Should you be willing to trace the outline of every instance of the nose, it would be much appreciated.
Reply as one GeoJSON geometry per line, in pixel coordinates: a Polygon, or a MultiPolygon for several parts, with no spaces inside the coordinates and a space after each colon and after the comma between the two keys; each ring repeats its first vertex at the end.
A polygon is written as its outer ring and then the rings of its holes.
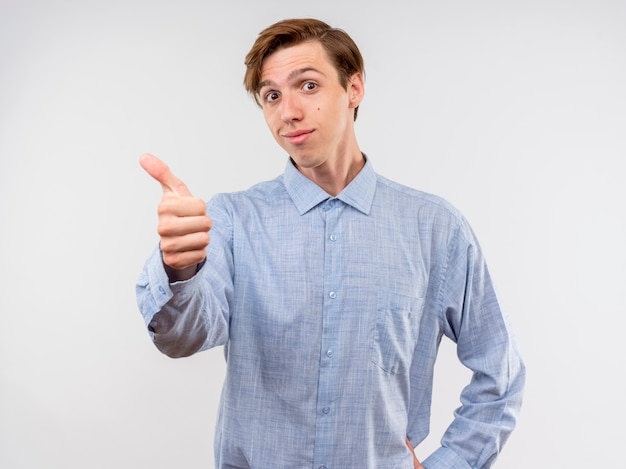
{"type": "Polygon", "coordinates": [[[298,121],[302,119],[302,108],[298,99],[295,95],[288,93],[284,93],[281,97],[280,107],[281,106],[280,112],[282,120],[287,123],[295,121],[298,121]]]}

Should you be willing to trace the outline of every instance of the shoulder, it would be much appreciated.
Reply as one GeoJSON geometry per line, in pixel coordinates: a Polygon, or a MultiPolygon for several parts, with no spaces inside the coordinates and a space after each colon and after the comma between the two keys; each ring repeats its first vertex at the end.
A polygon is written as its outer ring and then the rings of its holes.
{"type": "Polygon", "coordinates": [[[415,214],[421,217],[425,217],[429,216],[434,217],[445,218],[459,222],[464,220],[463,216],[459,210],[452,204],[441,196],[404,185],[377,174],[377,193],[379,196],[379,203],[389,206],[394,206],[408,214],[415,214]]]}
{"type": "Polygon", "coordinates": [[[479,245],[476,235],[468,220],[458,208],[441,196],[416,189],[377,175],[377,193],[378,197],[376,202],[379,206],[379,213],[386,212],[387,222],[395,224],[396,229],[408,233],[418,234],[420,238],[451,247],[455,246],[460,248],[464,246],[479,245]]]}
{"type": "Polygon", "coordinates": [[[468,220],[458,208],[443,197],[439,195],[419,190],[396,182],[377,174],[377,196],[374,200],[380,211],[386,212],[396,221],[398,229],[403,226],[407,230],[417,231],[422,235],[427,232],[435,238],[444,239],[450,242],[458,242],[464,244],[477,242],[476,236],[468,220]]]}
{"type": "Polygon", "coordinates": [[[271,180],[260,182],[245,190],[225,193],[219,193],[213,196],[207,204],[207,210],[212,211],[239,212],[244,211],[248,208],[269,205],[286,196],[288,196],[281,176],[271,180]]]}

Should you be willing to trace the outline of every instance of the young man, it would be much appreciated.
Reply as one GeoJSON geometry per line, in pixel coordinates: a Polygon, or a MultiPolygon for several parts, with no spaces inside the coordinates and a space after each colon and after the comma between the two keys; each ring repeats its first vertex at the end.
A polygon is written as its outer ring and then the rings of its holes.
{"type": "Polygon", "coordinates": [[[283,176],[239,193],[216,195],[206,206],[154,156],[142,155],[141,164],[164,188],[159,209],[160,245],[148,260],[137,284],[138,303],[157,347],[168,356],[183,357],[221,344],[226,348],[227,374],[221,399],[215,439],[215,468],[298,468],[335,469],[358,468],[490,468],[514,426],[521,401],[525,371],[493,289],[481,249],[464,217],[442,199],[397,184],[377,175],[356,142],[354,122],[364,94],[363,61],[356,45],[346,33],[313,19],[282,21],[262,31],[247,57],[246,88],[258,101],[273,137],[289,156],[283,176]],[[442,446],[420,465],[412,451],[428,434],[434,363],[443,334],[456,342],[460,361],[473,371],[473,378],[461,395],[462,405],[442,440],[442,446]]]}

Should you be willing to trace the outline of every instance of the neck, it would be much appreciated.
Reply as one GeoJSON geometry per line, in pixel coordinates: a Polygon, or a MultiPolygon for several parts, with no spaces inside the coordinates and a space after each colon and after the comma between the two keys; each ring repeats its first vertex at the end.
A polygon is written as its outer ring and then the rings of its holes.
{"type": "Polygon", "coordinates": [[[358,148],[355,151],[343,158],[338,159],[332,163],[328,161],[318,167],[306,168],[301,167],[296,164],[297,169],[308,178],[314,182],[330,195],[334,197],[338,195],[357,175],[361,170],[365,164],[365,159],[358,148]]]}

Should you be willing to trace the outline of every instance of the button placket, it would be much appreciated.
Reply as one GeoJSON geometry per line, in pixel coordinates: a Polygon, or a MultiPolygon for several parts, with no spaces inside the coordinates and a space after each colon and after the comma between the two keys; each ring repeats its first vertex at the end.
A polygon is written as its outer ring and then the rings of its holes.
{"type": "Polygon", "coordinates": [[[336,351],[338,330],[337,325],[341,305],[342,267],[340,243],[341,235],[341,225],[340,216],[343,205],[339,200],[330,199],[322,207],[321,215],[324,221],[324,260],[323,279],[324,297],[322,315],[322,334],[320,348],[320,362],[318,388],[318,401],[314,460],[316,468],[327,468],[324,462],[329,460],[325,448],[331,447],[335,437],[336,414],[334,415],[333,404],[337,399],[335,383],[337,379],[338,368],[336,351]]]}

